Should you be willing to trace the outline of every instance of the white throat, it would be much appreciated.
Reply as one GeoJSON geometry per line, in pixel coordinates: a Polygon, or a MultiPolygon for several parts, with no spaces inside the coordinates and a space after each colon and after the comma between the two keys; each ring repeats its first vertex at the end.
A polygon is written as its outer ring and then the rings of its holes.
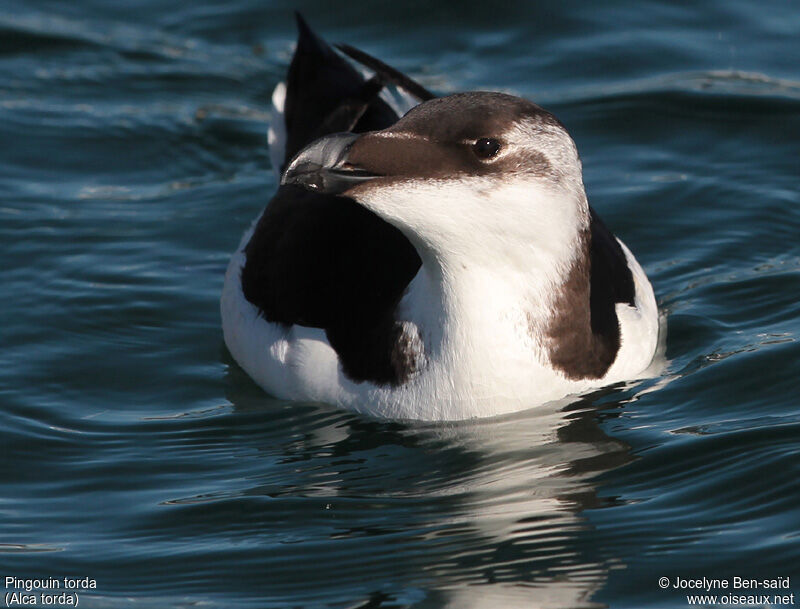
{"type": "MultiPolygon", "coordinates": [[[[523,193],[506,187],[505,209],[512,217],[517,207],[512,200],[525,196],[527,208],[541,213],[529,218],[527,228],[498,208],[494,210],[495,226],[480,228],[481,221],[474,222],[463,239],[452,247],[419,243],[419,237],[411,236],[423,261],[421,269],[410,285],[397,311],[397,320],[414,323],[425,346],[426,363],[420,375],[438,379],[435,390],[443,402],[480,396],[488,401],[505,402],[527,399],[531,392],[519,378],[536,378],[535,368],[549,368],[546,331],[552,316],[558,290],[563,284],[578,253],[580,234],[588,225],[588,209],[585,202],[562,201],[539,205],[530,189],[523,193]],[[502,222],[507,222],[508,232],[501,229],[502,222]]],[[[461,199],[462,207],[470,208],[461,199]]]]}

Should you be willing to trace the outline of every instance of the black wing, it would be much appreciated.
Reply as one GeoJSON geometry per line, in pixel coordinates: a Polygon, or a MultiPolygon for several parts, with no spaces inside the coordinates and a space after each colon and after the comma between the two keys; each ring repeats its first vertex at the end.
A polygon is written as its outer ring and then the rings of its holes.
{"type": "Polygon", "coordinates": [[[591,224],[590,275],[590,296],[591,328],[593,333],[619,345],[619,325],[615,307],[616,303],[625,303],[635,307],[635,287],[632,274],[622,247],[594,210],[590,206],[591,224]]]}
{"type": "MultiPolygon", "coordinates": [[[[282,186],[270,202],[246,248],[246,263],[241,276],[244,295],[270,322],[324,328],[349,378],[384,383],[399,383],[404,375],[391,358],[399,333],[393,314],[401,296],[421,265],[417,253],[401,232],[349,199],[316,193],[292,186],[282,186]]],[[[287,147],[284,164],[306,145],[321,136],[340,131],[361,132],[386,128],[398,120],[398,115],[378,96],[385,80],[380,75],[368,80],[310,29],[298,13],[299,40],[288,74],[285,108],[287,147]]]]}

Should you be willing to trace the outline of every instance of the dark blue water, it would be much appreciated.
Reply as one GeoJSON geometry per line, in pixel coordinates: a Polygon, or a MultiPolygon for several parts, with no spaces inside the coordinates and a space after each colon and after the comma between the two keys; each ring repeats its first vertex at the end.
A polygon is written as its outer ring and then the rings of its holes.
{"type": "Polygon", "coordinates": [[[658,578],[791,578],[788,593],[800,594],[800,48],[800,10],[795,2],[601,3],[358,3],[233,1],[158,2],[151,0],[0,3],[0,577],[93,578],[97,588],[79,595],[83,607],[345,608],[524,607],[685,607],[686,591],[659,588],[658,578]],[[497,420],[451,425],[379,422],[318,405],[285,403],[264,395],[232,361],[223,344],[217,303],[227,258],[275,188],[265,139],[269,94],[286,70],[295,34],[290,11],[297,7],[330,40],[351,42],[404,70],[437,92],[492,88],[527,96],[555,112],[571,131],[582,155],[589,200],[641,260],[670,319],[664,377],[638,386],[600,392],[561,410],[538,409],[497,420]]]}

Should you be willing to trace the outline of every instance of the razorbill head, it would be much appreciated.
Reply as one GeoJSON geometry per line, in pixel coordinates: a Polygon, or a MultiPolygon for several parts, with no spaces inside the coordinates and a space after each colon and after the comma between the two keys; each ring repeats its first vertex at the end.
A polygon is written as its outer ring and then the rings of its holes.
{"type": "Polygon", "coordinates": [[[551,113],[524,99],[500,93],[476,92],[451,95],[420,104],[389,128],[360,135],[340,133],[318,140],[297,154],[282,176],[282,184],[298,184],[316,192],[348,196],[400,230],[413,244],[429,271],[441,274],[480,267],[497,274],[520,273],[558,281],[580,253],[581,235],[589,229],[590,219],[576,146],[561,123],[551,113]]]}
{"type": "Polygon", "coordinates": [[[322,401],[377,416],[437,420],[490,416],[527,408],[611,383],[642,377],[656,351],[659,321],[652,287],[631,252],[608,230],[586,200],[577,148],[562,124],[549,112],[524,99],[500,93],[472,92],[439,98],[376,59],[348,47],[344,50],[376,72],[370,79],[360,75],[301,21],[301,35],[285,88],[275,93],[276,127],[288,149],[273,152],[283,170],[279,189],[243,240],[228,269],[222,301],[224,339],[236,361],[267,391],[281,398],[322,401]],[[416,105],[403,116],[381,96],[387,82],[404,90],[416,105]]]}

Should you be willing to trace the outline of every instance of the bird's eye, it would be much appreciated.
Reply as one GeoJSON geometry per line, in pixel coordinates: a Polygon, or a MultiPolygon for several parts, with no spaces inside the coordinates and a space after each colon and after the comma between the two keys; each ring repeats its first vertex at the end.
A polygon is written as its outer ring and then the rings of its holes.
{"type": "Polygon", "coordinates": [[[483,159],[490,159],[497,155],[500,149],[500,144],[497,139],[489,138],[479,138],[473,145],[473,151],[478,158],[483,159]]]}

